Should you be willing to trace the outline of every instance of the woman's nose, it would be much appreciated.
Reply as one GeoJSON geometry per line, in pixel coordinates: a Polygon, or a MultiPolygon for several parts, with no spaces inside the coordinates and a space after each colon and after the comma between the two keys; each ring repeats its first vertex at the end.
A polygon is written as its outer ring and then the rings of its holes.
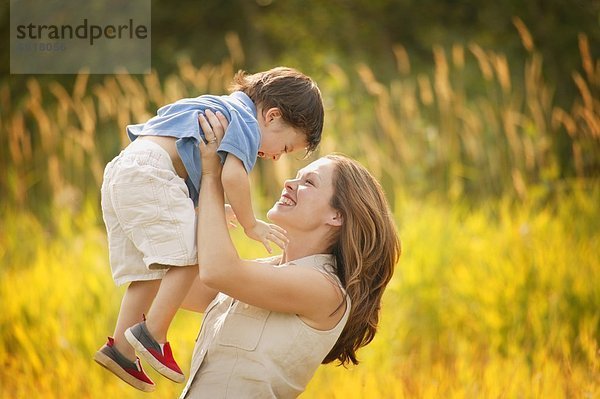
{"type": "Polygon", "coordinates": [[[286,190],[290,191],[294,191],[296,189],[297,185],[298,179],[289,179],[284,182],[284,186],[286,190]]]}
{"type": "Polygon", "coordinates": [[[273,155],[272,158],[275,162],[276,161],[280,159],[281,155],[282,154],[276,154],[278,155],[273,155]]]}

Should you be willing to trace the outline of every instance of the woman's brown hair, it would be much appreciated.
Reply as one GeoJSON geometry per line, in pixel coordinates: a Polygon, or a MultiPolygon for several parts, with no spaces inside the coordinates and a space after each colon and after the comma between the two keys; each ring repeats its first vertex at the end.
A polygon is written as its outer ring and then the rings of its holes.
{"type": "Polygon", "coordinates": [[[351,309],[347,323],[335,345],[323,361],[324,365],[338,359],[343,366],[349,363],[358,364],[355,351],[371,342],[377,330],[381,300],[385,288],[390,280],[401,253],[400,243],[392,216],[382,188],[375,178],[359,163],[342,155],[335,154],[325,156],[336,163],[333,179],[334,191],[330,205],[341,213],[343,222],[331,248],[332,253],[336,259],[336,272],[351,300],[351,309]]]}
{"type": "Polygon", "coordinates": [[[306,136],[307,145],[306,150],[307,155],[314,151],[320,143],[324,120],[324,106],[319,88],[311,78],[292,68],[284,67],[277,67],[266,71],[253,74],[249,74],[244,71],[237,72],[230,87],[230,91],[241,91],[248,95],[257,107],[261,105],[262,109],[277,108],[281,111],[283,120],[292,126],[303,131],[306,136]]]}

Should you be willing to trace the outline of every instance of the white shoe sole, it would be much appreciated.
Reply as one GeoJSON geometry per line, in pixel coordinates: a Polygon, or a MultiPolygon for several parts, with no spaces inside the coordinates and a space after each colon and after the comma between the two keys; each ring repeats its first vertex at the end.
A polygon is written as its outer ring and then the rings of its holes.
{"type": "Polygon", "coordinates": [[[116,362],[108,356],[103,353],[99,351],[94,355],[94,360],[100,365],[108,370],[117,376],[121,379],[135,388],[145,392],[151,392],[155,390],[155,385],[149,384],[141,381],[128,373],[116,362]]]}

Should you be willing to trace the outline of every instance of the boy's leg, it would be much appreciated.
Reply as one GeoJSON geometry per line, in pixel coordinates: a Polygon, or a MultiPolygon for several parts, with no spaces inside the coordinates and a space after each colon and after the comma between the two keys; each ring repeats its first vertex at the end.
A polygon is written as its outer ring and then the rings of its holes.
{"type": "Polygon", "coordinates": [[[161,280],[149,280],[145,281],[135,281],[130,283],[123,297],[114,333],[115,346],[117,350],[127,358],[133,360],[136,358],[134,349],[126,339],[124,334],[126,329],[141,321],[142,315],[148,312],[157,293],[161,284],[161,280]]]}
{"type": "Polygon", "coordinates": [[[160,285],[160,280],[148,280],[146,281],[133,281],[128,287],[123,298],[114,333],[114,337],[108,337],[108,342],[95,353],[94,360],[101,365],[129,384],[145,392],[154,391],[155,387],[154,383],[144,371],[139,359],[135,355],[134,349],[125,338],[124,331],[141,320],[141,315],[149,309],[160,285]]]}
{"type": "Polygon", "coordinates": [[[159,373],[175,382],[181,383],[185,380],[185,376],[173,356],[172,349],[166,339],[168,329],[176,313],[186,296],[198,272],[198,266],[174,266],[169,269],[163,278],[158,292],[147,315],[146,321],[137,324],[128,329],[125,334],[127,340],[131,343],[138,353],[142,357],[159,373]]]}
{"type": "Polygon", "coordinates": [[[164,344],[167,340],[167,333],[170,325],[178,309],[179,309],[198,273],[198,265],[190,265],[192,266],[174,267],[170,267],[162,280],[154,301],[151,306],[146,317],[146,327],[156,341],[164,344]]]}

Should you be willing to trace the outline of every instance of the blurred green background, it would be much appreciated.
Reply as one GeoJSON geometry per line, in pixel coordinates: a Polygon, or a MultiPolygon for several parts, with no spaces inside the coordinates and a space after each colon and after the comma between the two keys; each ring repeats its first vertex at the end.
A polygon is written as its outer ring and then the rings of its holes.
{"type": "MultiPolygon", "coordinates": [[[[272,0],[193,1],[152,1],[152,74],[141,75],[9,75],[9,1],[0,2],[0,72],[0,363],[0,398],[143,397],[92,363],[91,356],[112,331],[123,289],[115,288],[110,277],[105,232],[98,206],[103,167],[127,142],[124,125],[147,120],[160,106],[184,97],[224,93],[236,70],[255,72],[279,65],[294,66],[314,78],[322,90],[327,108],[321,149],[309,160],[290,158],[275,163],[261,162],[252,174],[256,213],[261,216],[278,196],[283,180],[318,155],[338,150],[360,160],[380,179],[390,202],[403,244],[403,255],[384,298],[380,330],[373,343],[359,352],[360,365],[347,369],[332,366],[320,367],[303,398],[600,398],[600,29],[600,2],[577,0],[518,1],[378,0],[362,1],[272,0]]],[[[186,371],[201,316],[181,311],[169,336],[186,371]]],[[[265,251],[234,230],[234,239],[243,257],[263,256],[265,251]]],[[[159,384],[156,397],[176,397],[182,388],[151,374],[159,384]]]]}

